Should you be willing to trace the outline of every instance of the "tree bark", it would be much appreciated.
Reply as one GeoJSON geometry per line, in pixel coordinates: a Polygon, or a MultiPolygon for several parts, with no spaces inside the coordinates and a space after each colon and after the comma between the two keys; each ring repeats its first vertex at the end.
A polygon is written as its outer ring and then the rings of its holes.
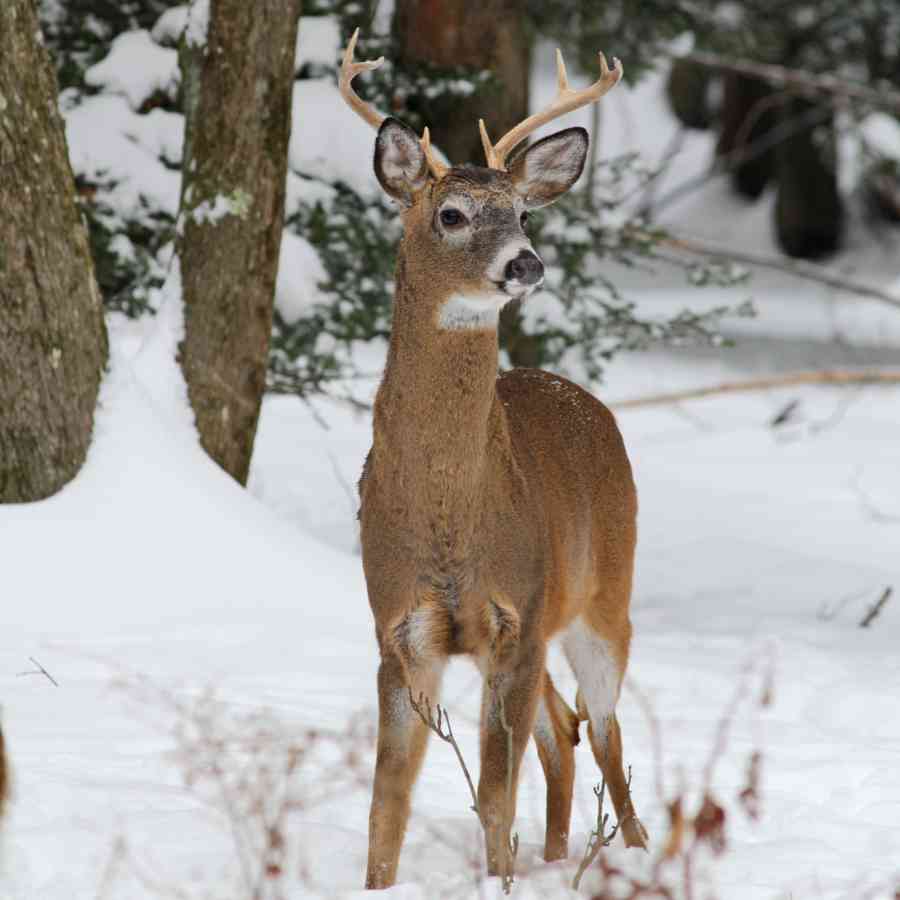
{"type": "MultiPolygon", "coordinates": [[[[833,121],[829,119],[820,125],[803,129],[778,145],[776,174],[778,187],[775,209],[775,231],[779,246],[790,257],[817,260],[832,254],[841,246],[844,227],[844,207],[838,184],[837,161],[837,137],[833,121]]],[[[795,98],[780,108],[782,119],[799,119],[812,108],[809,100],[795,98]]]]}
{"type": "Polygon", "coordinates": [[[185,314],[185,338],[181,348],[181,361],[202,445],[213,459],[242,484],[246,483],[264,388],[283,220],[288,141],[290,136],[295,45],[301,0],[212,0],[206,47],[187,47],[183,57],[187,128],[184,164],[184,232],[180,248],[185,314]]]}
{"type": "MultiPolygon", "coordinates": [[[[717,156],[726,157],[761,139],[774,128],[778,121],[776,108],[772,106],[773,90],[763,81],[734,72],[726,72],[723,77],[724,83],[720,133],[716,150],[717,156]]],[[[776,152],[773,148],[733,166],[730,175],[734,188],[745,197],[752,199],[759,197],[774,174],[776,165],[776,152]]]]}
{"type": "Polygon", "coordinates": [[[48,55],[42,44],[33,0],[4,0],[0,5],[0,276],[0,502],[24,502],[42,499],[56,492],[79,471],[89,446],[99,385],[108,354],[101,296],[96,284],[86,231],[76,204],[74,186],[57,99],[56,77],[48,55]]]}
{"type": "Polygon", "coordinates": [[[429,124],[432,138],[454,164],[470,163],[485,164],[477,123],[482,117],[494,142],[528,114],[529,43],[524,27],[524,5],[522,0],[431,0],[397,0],[394,22],[399,48],[397,64],[401,66],[426,62],[441,67],[467,66],[490,70],[499,81],[498,88],[477,91],[469,97],[454,96],[431,102],[426,98],[409,98],[422,104],[421,112],[429,124]]]}

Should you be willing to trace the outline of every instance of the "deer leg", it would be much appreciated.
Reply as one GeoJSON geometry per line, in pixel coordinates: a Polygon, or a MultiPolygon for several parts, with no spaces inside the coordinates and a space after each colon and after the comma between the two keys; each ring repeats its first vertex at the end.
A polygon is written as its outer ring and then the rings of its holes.
{"type": "Polygon", "coordinates": [[[616,648],[614,644],[599,635],[588,623],[580,619],[569,627],[563,640],[564,651],[575,673],[579,688],[576,705],[580,719],[588,721],[588,734],[594,756],[604,776],[626,846],[647,849],[647,833],[634,811],[623,765],[621,732],[615,715],[615,708],[624,672],[630,628],[621,629],[625,646],[616,648]]]}
{"type": "Polygon", "coordinates": [[[409,696],[410,688],[416,698],[422,693],[433,702],[437,702],[444,660],[434,660],[409,672],[395,653],[388,653],[383,657],[378,674],[379,722],[375,776],[369,823],[369,847],[366,888],[373,889],[389,887],[395,882],[399,856],[409,815],[413,787],[424,757],[429,730],[411,708],[409,696]]]}
{"type": "Polygon", "coordinates": [[[529,646],[516,653],[514,660],[501,668],[490,667],[484,684],[481,719],[481,767],[478,791],[478,809],[485,835],[488,874],[512,877],[514,860],[510,840],[510,832],[515,813],[517,783],[522,756],[533,728],[535,715],[543,684],[545,649],[541,646],[529,646]]]}
{"type": "Polygon", "coordinates": [[[579,741],[578,718],[555,689],[549,674],[545,670],[543,690],[538,704],[533,733],[547,786],[546,829],[544,858],[547,862],[567,858],[575,765],[574,747],[579,741]]]}

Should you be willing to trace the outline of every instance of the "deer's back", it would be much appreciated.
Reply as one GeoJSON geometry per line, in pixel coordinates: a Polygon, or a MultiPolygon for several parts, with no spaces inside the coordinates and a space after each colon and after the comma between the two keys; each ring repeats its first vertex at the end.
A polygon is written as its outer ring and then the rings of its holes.
{"type": "MultiPolygon", "coordinates": [[[[547,589],[550,596],[545,631],[552,634],[586,602],[609,589],[610,596],[627,597],[630,588],[636,532],[637,499],[630,464],[613,413],[594,396],[566,379],[537,369],[514,369],[499,376],[496,391],[506,411],[513,450],[542,523],[546,542],[547,589]]],[[[627,608],[607,610],[610,617],[628,613],[627,608]]]]}

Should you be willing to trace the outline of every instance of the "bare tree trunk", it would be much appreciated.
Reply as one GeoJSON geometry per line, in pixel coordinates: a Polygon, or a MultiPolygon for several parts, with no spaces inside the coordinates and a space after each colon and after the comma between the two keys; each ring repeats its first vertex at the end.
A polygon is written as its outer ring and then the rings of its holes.
{"type": "MultiPolygon", "coordinates": [[[[720,132],[716,152],[719,157],[726,157],[759,140],[772,130],[777,123],[777,110],[772,105],[773,90],[763,81],[728,71],[723,77],[724,85],[720,132]]],[[[731,171],[731,180],[736,190],[744,196],[753,199],[759,197],[775,173],[777,151],[773,148],[735,165],[731,171]]]]}
{"type": "Polygon", "coordinates": [[[66,148],[63,124],[57,108],[57,85],[50,59],[41,42],[34,0],[2,0],[0,7],[0,502],[36,501],[55,493],[79,471],[88,449],[99,385],[108,353],[101,298],[95,280],[86,231],[76,205],[73,179],[66,148]]]}
{"type": "MultiPolygon", "coordinates": [[[[394,23],[399,45],[399,66],[425,62],[442,67],[467,66],[490,70],[500,83],[495,89],[477,91],[469,97],[455,96],[421,109],[431,129],[432,138],[454,164],[470,163],[485,164],[477,126],[478,118],[484,118],[489,133],[495,141],[528,113],[529,42],[524,29],[524,3],[520,0],[397,0],[394,23]]],[[[430,103],[427,98],[410,98],[414,102],[430,103]]]]}
{"type": "MultiPolygon", "coordinates": [[[[844,227],[844,207],[838,184],[837,161],[837,136],[833,121],[829,120],[799,131],[780,144],[777,150],[777,174],[778,190],[775,209],[776,238],[782,250],[791,257],[814,260],[833,254],[841,245],[844,227]]],[[[807,99],[795,98],[781,108],[782,118],[798,120],[814,108],[807,99]]]]}
{"type": "Polygon", "coordinates": [[[185,337],[180,358],[203,447],[239,483],[246,483],[265,382],[275,288],[284,215],[284,194],[291,121],[294,56],[300,0],[212,0],[206,47],[186,47],[183,57],[187,130],[184,164],[185,228],[180,250],[185,310],[185,337]]]}

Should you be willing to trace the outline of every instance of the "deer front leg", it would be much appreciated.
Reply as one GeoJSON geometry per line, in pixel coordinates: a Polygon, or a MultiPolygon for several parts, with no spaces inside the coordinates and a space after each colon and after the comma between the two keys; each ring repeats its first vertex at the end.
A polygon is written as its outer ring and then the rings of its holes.
{"type": "Polygon", "coordinates": [[[369,846],[366,889],[389,888],[395,881],[400,851],[409,815],[413,787],[424,757],[428,736],[428,728],[413,711],[409,697],[410,688],[417,697],[420,693],[437,702],[443,662],[434,661],[428,666],[417,666],[409,679],[397,654],[389,653],[383,657],[378,674],[379,724],[374,786],[369,822],[369,846]]]}
{"type": "Polygon", "coordinates": [[[481,720],[481,769],[478,790],[479,813],[485,834],[488,873],[506,878],[513,875],[514,858],[510,840],[511,829],[515,814],[517,785],[522,756],[532,731],[538,701],[543,685],[545,650],[543,646],[523,646],[509,666],[489,668],[484,684],[481,720]]]}

